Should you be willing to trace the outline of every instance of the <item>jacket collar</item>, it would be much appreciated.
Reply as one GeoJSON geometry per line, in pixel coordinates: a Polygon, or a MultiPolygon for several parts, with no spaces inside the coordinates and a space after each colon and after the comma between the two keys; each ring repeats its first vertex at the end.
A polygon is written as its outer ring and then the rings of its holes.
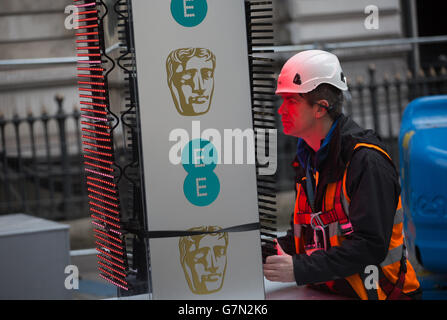
{"type": "Polygon", "coordinates": [[[321,169],[326,160],[332,151],[333,147],[331,147],[333,144],[333,137],[336,133],[341,117],[338,117],[333,123],[328,133],[325,138],[321,140],[320,147],[316,152],[301,138],[298,139],[296,157],[301,167],[306,168],[310,164],[314,170],[321,171],[321,169]],[[309,164],[309,160],[311,161],[309,164]]]}
{"type": "MultiPolygon", "coordinates": [[[[327,136],[323,141],[322,147],[326,141],[325,147],[318,150],[315,165],[316,170],[320,172],[320,180],[319,184],[336,182],[342,179],[344,171],[350,159],[356,144],[360,142],[365,142],[384,147],[381,141],[372,130],[365,130],[358,125],[348,116],[342,114],[334,121],[332,134],[327,136]]],[[[307,144],[303,139],[298,139],[297,152],[295,159],[304,170],[306,169],[307,161],[309,155],[313,156],[316,153],[307,144]]]]}

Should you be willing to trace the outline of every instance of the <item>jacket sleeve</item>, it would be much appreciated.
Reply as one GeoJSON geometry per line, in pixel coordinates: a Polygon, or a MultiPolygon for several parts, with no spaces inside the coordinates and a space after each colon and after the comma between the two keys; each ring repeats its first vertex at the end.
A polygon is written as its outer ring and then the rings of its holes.
{"type": "Polygon", "coordinates": [[[310,256],[303,254],[293,256],[294,272],[297,285],[324,282],[337,279],[364,272],[366,266],[380,264],[386,256],[391,238],[395,212],[397,207],[400,190],[397,173],[393,165],[377,151],[367,148],[362,148],[354,153],[347,175],[346,187],[351,200],[349,208],[349,216],[353,229],[353,233],[345,239],[339,247],[332,247],[326,251],[316,251],[310,256]]]}

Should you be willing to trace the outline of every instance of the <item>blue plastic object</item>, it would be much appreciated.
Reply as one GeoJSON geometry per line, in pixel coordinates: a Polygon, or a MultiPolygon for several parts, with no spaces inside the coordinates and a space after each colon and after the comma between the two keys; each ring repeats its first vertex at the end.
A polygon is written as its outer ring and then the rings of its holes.
{"type": "Polygon", "coordinates": [[[399,138],[400,168],[402,187],[402,203],[404,210],[404,226],[406,234],[408,247],[416,256],[426,270],[443,273],[447,272],[447,95],[418,98],[411,102],[405,110],[402,120],[399,138]]]}

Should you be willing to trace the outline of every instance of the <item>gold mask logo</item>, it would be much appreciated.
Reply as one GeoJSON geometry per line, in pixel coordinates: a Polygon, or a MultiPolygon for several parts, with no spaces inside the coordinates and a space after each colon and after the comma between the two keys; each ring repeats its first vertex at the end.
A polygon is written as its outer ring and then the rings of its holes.
{"type": "Polygon", "coordinates": [[[228,232],[218,232],[222,228],[215,226],[202,226],[189,229],[189,231],[212,232],[212,233],[191,236],[181,237],[179,243],[180,261],[189,287],[192,292],[196,294],[210,294],[221,290],[224,281],[227,264],[228,232]]]}
{"type": "Polygon", "coordinates": [[[203,48],[181,48],[171,52],[166,60],[167,80],[176,109],[181,115],[188,116],[195,116],[204,114],[208,112],[210,108],[214,90],[214,73],[216,65],[216,57],[209,49],[203,48]]]}

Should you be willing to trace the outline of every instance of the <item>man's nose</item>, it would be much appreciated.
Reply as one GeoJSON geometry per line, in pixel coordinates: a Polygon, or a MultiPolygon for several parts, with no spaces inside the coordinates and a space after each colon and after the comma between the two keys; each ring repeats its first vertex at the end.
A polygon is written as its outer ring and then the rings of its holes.
{"type": "Polygon", "coordinates": [[[284,112],[284,107],[285,109],[284,105],[284,101],[279,108],[278,110],[278,114],[282,115],[284,112]]]}

